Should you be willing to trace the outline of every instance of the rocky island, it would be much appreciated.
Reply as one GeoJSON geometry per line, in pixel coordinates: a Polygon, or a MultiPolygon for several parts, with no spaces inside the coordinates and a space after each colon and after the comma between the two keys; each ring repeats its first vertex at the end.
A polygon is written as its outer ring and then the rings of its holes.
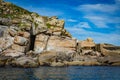
{"type": "Polygon", "coordinates": [[[38,15],[37,13],[31,12],[28,11],[11,3],[0,0],[0,67],[6,66],[19,67],[23,67],[25,68],[30,67],[49,66],[60,66],[79,65],[106,65],[119,66],[120,64],[120,47],[109,44],[104,43],[100,44],[96,44],[91,37],[86,39],[87,40],[81,41],[73,38],[71,34],[64,28],[64,24],[65,24],[64,20],[59,20],[56,16],[50,17],[38,15]]]}

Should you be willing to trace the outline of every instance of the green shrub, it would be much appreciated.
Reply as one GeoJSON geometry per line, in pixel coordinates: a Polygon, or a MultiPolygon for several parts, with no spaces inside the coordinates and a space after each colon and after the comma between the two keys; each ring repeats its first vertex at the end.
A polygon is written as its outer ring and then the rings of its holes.
{"type": "Polygon", "coordinates": [[[47,25],[47,28],[51,28],[51,26],[48,22],[46,25],[47,25]]]}
{"type": "Polygon", "coordinates": [[[35,21],[34,24],[36,29],[38,26],[38,25],[35,21]]]}

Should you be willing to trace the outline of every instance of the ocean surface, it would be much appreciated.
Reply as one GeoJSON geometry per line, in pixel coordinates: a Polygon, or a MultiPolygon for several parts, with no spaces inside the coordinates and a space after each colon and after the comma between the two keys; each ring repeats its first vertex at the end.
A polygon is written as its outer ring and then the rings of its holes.
{"type": "Polygon", "coordinates": [[[7,68],[9,67],[5,68],[0,68],[0,80],[120,80],[120,67],[106,66],[70,66],[68,67],[47,67],[31,68],[7,68]]]}

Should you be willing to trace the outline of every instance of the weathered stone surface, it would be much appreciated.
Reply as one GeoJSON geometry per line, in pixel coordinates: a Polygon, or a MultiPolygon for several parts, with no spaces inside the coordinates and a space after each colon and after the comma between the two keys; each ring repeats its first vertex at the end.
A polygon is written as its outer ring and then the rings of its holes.
{"type": "Polygon", "coordinates": [[[104,64],[111,65],[113,64],[114,65],[120,62],[120,55],[116,56],[107,56],[98,58],[98,61],[104,64]]]}
{"type": "Polygon", "coordinates": [[[83,53],[81,54],[86,55],[97,56],[101,56],[102,54],[100,52],[91,50],[85,50],[81,52],[83,53]]]}
{"type": "Polygon", "coordinates": [[[30,33],[25,31],[19,31],[18,33],[18,37],[19,36],[29,39],[30,37],[30,33]]]}
{"type": "Polygon", "coordinates": [[[2,50],[0,47],[0,55],[2,51],[2,50]]]}
{"type": "Polygon", "coordinates": [[[15,43],[19,45],[24,46],[28,44],[28,40],[25,38],[20,36],[16,36],[14,40],[14,44],[15,43]]]}
{"type": "Polygon", "coordinates": [[[9,37],[1,37],[0,40],[0,49],[3,50],[4,50],[12,46],[14,39],[15,38],[9,37]]]}
{"type": "Polygon", "coordinates": [[[3,37],[7,35],[8,26],[6,26],[0,25],[0,37],[3,37]]]}
{"type": "Polygon", "coordinates": [[[58,31],[59,32],[53,32],[53,35],[61,35],[62,32],[58,31]]]}
{"type": "Polygon", "coordinates": [[[49,65],[55,67],[59,66],[57,67],[65,66],[65,64],[60,62],[53,62],[49,65]]]}
{"type": "Polygon", "coordinates": [[[18,57],[26,54],[23,54],[25,53],[19,52],[16,50],[8,49],[4,51],[3,52],[4,57],[5,56],[14,57],[18,57]]]}
{"type": "Polygon", "coordinates": [[[4,25],[10,25],[10,19],[6,18],[1,18],[0,16],[0,23],[2,23],[4,25]]]}
{"type": "Polygon", "coordinates": [[[89,66],[98,65],[102,65],[98,62],[94,61],[87,61],[89,62],[83,61],[74,61],[72,62],[65,62],[65,65],[74,66],[82,66],[80,65],[85,66],[89,66]]]}
{"type": "Polygon", "coordinates": [[[39,55],[39,64],[42,65],[49,65],[53,62],[56,61],[56,55],[57,55],[55,51],[46,51],[42,53],[39,55]]]}
{"type": "Polygon", "coordinates": [[[33,23],[32,24],[32,34],[35,35],[45,31],[46,29],[45,21],[43,17],[38,15],[39,14],[33,13],[31,14],[33,23]]]}
{"type": "Polygon", "coordinates": [[[77,50],[78,54],[83,55],[93,55],[100,56],[101,54],[99,52],[95,51],[95,46],[96,46],[92,38],[87,38],[86,40],[82,41],[78,41],[77,46],[77,50]]]}
{"type": "Polygon", "coordinates": [[[11,36],[14,37],[16,34],[17,36],[17,31],[13,29],[9,29],[9,31],[8,31],[11,36]]]}
{"type": "Polygon", "coordinates": [[[92,38],[87,38],[86,40],[78,42],[79,45],[80,43],[80,47],[82,48],[86,47],[84,48],[88,47],[90,49],[93,47],[95,47],[95,44],[92,38]]]}
{"type": "Polygon", "coordinates": [[[63,29],[64,25],[64,20],[59,20],[56,18],[51,17],[51,19],[46,23],[52,26],[55,26],[62,27],[63,29]]]}
{"type": "Polygon", "coordinates": [[[56,61],[58,62],[69,61],[73,61],[73,59],[76,53],[74,52],[69,51],[71,52],[68,51],[64,52],[64,50],[62,53],[62,51],[58,52],[57,51],[56,61]]]}
{"type": "Polygon", "coordinates": [[[113,66],[120,66],[120,61],[118,62],[116,62],[111,65],[113,66]]]}
{"type": "Polygon", "coordinates": [[[36,36],[34,48],[35,53],[39,53],[46,49],[46,47],[49,36],[42,34],[40,34],[36,36]]]}
{"type": "Polygon", "coordinates": [[[0,56],[0,67],[6,66],[5,65],[8,59],[8,57],[0,56]]]}
{"type": "Polygon", "coordinates": [[[17,44],[13,44],[11,48],[14,50],[21,52],[24,52],[22,53],[26,52],[26,48],[28,47],[24,46],[21,46],[17,44]]]}
{"type": "Polygon", "coordinates": [[[20,20],[20,19],[15,18],[11,20],[11,23],[14,24],[19,24],[20,20]]]}
{"type": "Polygon", "coordinates": [[[51,19],[50,17],[46,24],[47,27],[49,32],[51,31],[53,35],[59,35],[59,37],[62,33],[63,28],[64,30],[64,20],[59,20],[56,18],[55,17],[51,17],[51,19]]]}
{"type": "Polygon", "coordinates": [[[18,58],[13,61],[12,62],[13,67],[14,66],[27,68],[28,67],[38,67],[38,63],[31,57],[27,57],[26,56],[18,58]]]}
{"type": "Polygon", "coordinates": [[[11,65],[10,64],[13,58],[11,57],[6,56],[2,55],[0,55],[0,67],[3,67],[7,65],[11,65]]]}
{"type": "Polygon", "coordinates": [[[51,51],[51,50],[60,51],[64,51],[62,52],[66,51],[65,52],[69,51],[74,52],[76,51],[76,39],[67,38],[63,38],[56,36],[51,36],[48,41],[47,48],[46,50],[51,51]]]}
{"type": "Polygon", "coordinates": [[[64,28],[64,24],[65,24],[64,20],[59,20],[56,16],[50,17],[45,16],[41,16],[36,13],[27,11],[27,10],[20,8],[13,4],[4,2],[0,0],[0,56],[4,56],[6,58],[0,58],[0,66],[3,66],[11,64],[14,66],[23,67],[34,67],[38,66],[38,64],[42,65],[55,66],[77,65],[120,65],[120,47],[109,44],[95,44],[92,38],[87,38],[86,40],[82,41],[78,41],[75,39],[73,39],[71,34],[65,29],[64,28]]]}
{"type": "Polygon", "coordinates": [[[97,44],[96,46],[96,50],[102,53],[102,55],[107,56],[116,56],[120,54],[120,47],[119,46],[115,46],[110,44],[97,44]]]}
{"type": "Polygon", "coordinates": [[[78,56],[79,55],[75,56],[74,57],[73,61],[88,61],[86,62],[91,61],[97,61],[97,58],[99,57],[95,56],[86,55],[82,56],[80,55],[78,56]]]}
{"type": "Polygon", "coordinates": [[[65,29],[63,29],[61,35],[64,36],[72,38],[72,35],[65,29]]]}

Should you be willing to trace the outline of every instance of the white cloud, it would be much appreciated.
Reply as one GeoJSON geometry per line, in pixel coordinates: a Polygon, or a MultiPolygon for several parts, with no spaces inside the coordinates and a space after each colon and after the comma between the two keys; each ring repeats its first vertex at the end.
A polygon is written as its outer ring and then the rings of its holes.
{"type": "Polygon", "coordinates": [[[78,23],[78,24],[73,27],[75,28],[91,28],[89,24],[86,22],[82,22],[78,23]]]}
{"type": "Polygon", "coordinates": [[[36,11],[42,15],[49,16],[58,16],[64,14],[62,12],[55,10],[47,8],[38,8],[38,9],[34,11],[36,11]]]}
{"type": "Polygon", "coordinates": [[[29,7],[25,7],[26,9],[31,11],[34,12],[41,14],[39,15],[48,16],[58,16],[63,14],[63,12],[59,11],[49,8],[41,8],[43,7],[39,8],[33,7],[31,6],[27,6],[29,7]]]}
{"type": "Polygon", "coordinates": [[[120,46],[120,35],[118,34],[112,33],[108,34],[96,32],[88,31],[84,29],[76,27],[75,28],[67,27],[66,28],[67,30],[72,33],[72,35],[76,37],[81,40],[84,40],[89,37],[93,38],[96,43],[108,43],[118,45],[120,46]]]}
{"type": "Polygon", "coordinates": [[[107,24],[106,23],[106,18],[105,17],[93,16],[85,16],[83,17],[88,19],[93,23],[99,28],[108,28],[107,24]]]}
{"type": "Polygon", "coordinates": [[[92,21],[96,21],[97,22],[98,21],[108,23],[120,23],[120,17],[107,16],[103,15],[99,16],[93,15],[88,15],[83,17],[89,19],[92,21]]]}
{"type": "Polygon", "coordinates": [[[101,28],[108,28],[110,27],[106,24],[112,23],[110,24],[119,24],[120,22],[120,17],[116,17],[117,14],[118,16],[118,12],[120,12],[120,7],[119,3],[120,5],[120,0],[116,0],[116,3],[114,4],[87,4],[79,5],[76,9],[84,14],[84,17],[83,18],[90,20],[92,23],[96,25],[96,27],[101,28]],[[115,16],[113,16],[114,14],[115,16]]]}
{"type": "Polygon", "coordinates": [[[77,20],[73,19],[67,19],[68,22],[77,22],[77,20]]]}
{"type": "Polygon", "coordinates": [[[84,16],[84,18],[88,19],[93,23],[99,28],[107,28],[111,27],[107,25],[108,23],[119,24],[120,24],[120,17],[116,17],[104,16],[99,16],[93,15],[95,16],[90,15],[92,16],[89,15],[88,16],[84,16]],[[111,20],[111,18],[112,18],[112,19],[111,20]]]}
{"type": "Polygon", "coordinates": [[[120,9],[115,5],[101,4],[93,4],[95,5],[91,4],[87,4],[85,5],[81,5],[77,7],[77,10],[83,11],[83,10],[87,12],[95,11],[106,12],[115,12],[115,11],[120,9]]]}
{"type": "MultiPolygon", "coordinates": [[[[116,28],[120,30],[120,24],[115,26],[117,27],[116,28]]],[[[120,32],[120,31],[119,30],[119,32],[120,32]]]]}
{"type": "Polygon", "coordinates": [[[117,5],[120,5],[120,0],[115,0],[117,5]]]}
{"type": "MultiPolygon", "coordinates": [[[[116,30],[112,31],[109,33],[102,33],[98,31],[98,32],[87,30],[89,29],[84,29],[83,27],[79,27],[81,26],[80,23],[72,27],[67,27],[66,29],[70,32],[71,32],[73,36],[81,40],[85,40],[88,36],[89,37],[93,38],[96,43],[108,43],[118,45],[120,46],[120,19],[119,15],[120,11],[120,0],[116,0],[116,3],[114,4],[86,4],[80,5],[76,8],[75,9],[79,11],[84,15],[83,18],[88,20],[94,24],[94,26],[95,24],[97,28],[100,28],[110,29],[114,26],[110,26],[107,24],[111,24],[114,25],[116,30]]],[[[91,27],[89,26],[91,29],[92,27],[91,25],[91,27]]],[[[100,29],[102,30],[104,29],[100,29]]]]}

